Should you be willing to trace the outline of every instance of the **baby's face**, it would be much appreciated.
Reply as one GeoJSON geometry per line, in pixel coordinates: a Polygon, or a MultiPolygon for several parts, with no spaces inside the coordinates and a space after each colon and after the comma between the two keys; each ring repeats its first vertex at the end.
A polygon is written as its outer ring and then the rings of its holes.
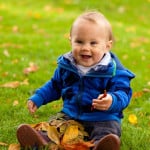
{"type": "Polygon", "coordinates": [[[72,29],[71,34],[71,38],[72,52],[77,64],[87,67],[97,64],[102,58],[105,53],[109,51],[111,47],[112,41],[108,41],[108,32],[106,32],[106,28],[102,25],[86,20],[82,19],[81,19],[75,23],[72,29]]]}

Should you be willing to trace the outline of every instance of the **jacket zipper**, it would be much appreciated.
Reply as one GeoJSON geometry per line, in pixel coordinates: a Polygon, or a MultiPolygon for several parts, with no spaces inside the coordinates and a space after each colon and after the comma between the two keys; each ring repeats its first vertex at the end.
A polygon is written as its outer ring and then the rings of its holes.
{"type": "Polygon", "coordinates": [[[79,119],[81,114],[82,114],[81,102],[82,98],[82,94],[84,89],[83,82],[83,77],[80,77],[79,86],[79,92],[76,98],[78,107],[78,114],[77,118],[79,119]]]}

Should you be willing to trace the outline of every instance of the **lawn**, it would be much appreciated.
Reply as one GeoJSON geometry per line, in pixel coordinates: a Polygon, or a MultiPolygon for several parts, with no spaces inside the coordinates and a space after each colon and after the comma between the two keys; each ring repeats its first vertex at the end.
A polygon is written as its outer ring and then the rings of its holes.
{"type": "Polygon", "coordinates": [[[124,65],[134,73],[136,77],[132,82],[133,92],[133,96],[129,107],[125,109],[122,124],[121,150],[150,150],[150,74],[150,50],[149,52],[150,34],[149,21],[150,15],[149,11],[150,5],[150,0],[131,0],[115,0],[111,1],[107,0],[92,0],[55,0],[25,0],[21,1],[15,0],[0,0],[0,87],[0,115],[0,150],[6,150],[11,143],[17,143],[16,136],[16,130],[18,125],[22,123],[36,123],[48,120],[49,116],[55,113],[61,109],[62,104],[61,100],[52,103],[42,107],[32,116],[27,112],[26,102],[28,98],[34,91],[37,88],[50,79],[57,65],[56,61],[58,56],[70,50],[69,38],[69,30],[74,19],[81,13],[86,10],[100,10],[109,19],[112,25],[116,42],[112,50],[112,51],[116,53],[124,65]],[[137,116],[137,122],[128,120],[131,115],[137,116]]]}

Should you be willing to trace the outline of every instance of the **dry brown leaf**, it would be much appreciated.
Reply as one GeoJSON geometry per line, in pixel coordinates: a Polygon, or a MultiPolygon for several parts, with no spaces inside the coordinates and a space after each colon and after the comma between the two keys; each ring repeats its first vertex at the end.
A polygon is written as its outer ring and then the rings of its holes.
{"type": "Polygon", "coordinates": [[[54,126],[49,126],[48,129],[48,133],[47,131],[48,136],[52,141],[58,145],[60,145],[60,139],[59,134],[57,130],[54,126]]]}
{"type": "Polygon", "coordinates": [[[30,124],[31,127],[38,131],[42,130],[43,131],[48,131],[49,123],[45,122],[41,122],[37,124],[30,124]]]}
{"type": "Polygon", "coordinates": [[[4,83],[6,84],[1,84],[0,87],[11,88],[18,88],[16,87],[20,86],[20,82],[18,81],[11,81],[13,82],[4,83]]]}
{"type": "Polygon", "coordinates": [[[3,77],[7,77],[9,73],[7,72],[3,72],[2,75],[3,77]]]}
{"type": "Polygon", "coordinates": [[[2,142],[0,142],[0,145],[3,146],[7,146],[9,144],[2,142]]]}
{"type": "Polygon", "coordinates": [[[20,144],[18,144],[12,143],[14,144],[10,144],[8,150],[20,150],[21,146],[20,148],[20,144]]]}
{"type": "Polygon", "coordinates": [[[145,88],[144,87],[143,92],[147,92],[150,93],[150,89],[149,88],[145,88]]]}
{"type": "Polygon", "coordinates": [[[38,70],[38,66],[35,64],[31,62],[30,64],[29,62],[29,67],[25,68],[23,71],[24,74],[27,75],[30,73],[36,72],[38,70]]]}
{"type": "Polygon", "coordinates": [[[132,96],[132,98],[138,98],[142,96],[143,94],[143,92],[141,91],[137,92],[134,92],[132,96]]]}

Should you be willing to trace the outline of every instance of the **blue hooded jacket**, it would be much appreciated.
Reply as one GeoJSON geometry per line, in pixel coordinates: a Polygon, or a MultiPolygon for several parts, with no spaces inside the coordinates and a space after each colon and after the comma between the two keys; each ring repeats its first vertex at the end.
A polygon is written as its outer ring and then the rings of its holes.
{"type": "Polygon", "coordinates": [[[34,95],[29,98],[31,100],[39,107],[48,103],[55,100],[62,98],[63,102],[63,106],[62,111],[63,112],[74,119],[78,120],[89,121],[106,121],[115,120],[120,122],[123,117],[122,111],[127,107],[130,101],[132,95],[132,91],[130,86],[130,82],[133,77],[134,79],[134,75],[129,70],[125,69],[118,59],[114,54],[110,52],[110,60],[107,65],[99,64],[93,68],[84,75],[80,73],[73,61],[72,53],[70,52],[58,58],[58,65],[52,78],[45,84],[41,88],[37,89],[34,95]],[[102,94],[105,90],[111,95],[113,99],[111,107],[106,111],[95,110],[91,111],[92,100],[97,98],[99,94],[102,94]]]}

